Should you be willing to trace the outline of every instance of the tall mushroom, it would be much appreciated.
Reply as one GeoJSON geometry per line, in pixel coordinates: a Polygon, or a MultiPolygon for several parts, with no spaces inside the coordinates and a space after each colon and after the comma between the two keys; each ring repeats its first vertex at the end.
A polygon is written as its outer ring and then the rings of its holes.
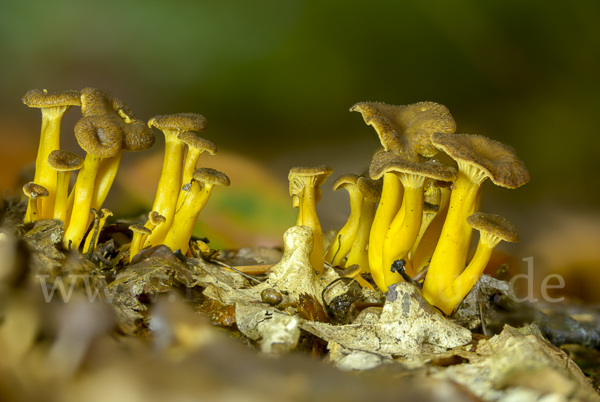
{"type": "Polygon", "coordinates": [[[475,254],[468,266],[465,269],[442,293],[433,304],[438,307],[447,314],[450,314],[458,303],[464,298],[479,279],[483,273],[494,249],[501,241],[514,242],[518,242],[520,238],[518,230],[507,220],[497,215],[489,214],[481,212],[477,212],[467,218],[467,221],[470,226],[480,232],[480,237],[475,254]]]}
{"type": "Polygon", "coordinates": [[[161,243],[172,224],[178,202],[177,198],[182,186],[183,163],[185,144],[179,137],[180,133],[187,131],[204,131],[207,127],[207,121],[202,115],[191,113],[181,113],[183,114],[164,115],[154,116],[148,123],[148,127],[155,127],[163,131],[165,138],[165,153],[163,166],[152,210],[156,211],[165,218],[166,222],[155,229],[146,239],[144,247],[161,243]]]}
{"type": "Polygon", "coordinates": [[[82,115],[86,117],[93,116],[103,116],[111,120],[114,125],[121,131],[123,141],[121,149],[116,155],[103,159],[100,164],[95,182],[92,202],[91,206],[97,210],[101,208],[115,179],[124,151],[135,152],[149,149],[154,143],[154,135],[149,127],[143,121],[135,119],[134,115],[121,100],[96,88],[84,88],[81,92],[82,115]]]}
{"type": "Polygon", "coordinates": [[[342,266],[342,262],[349,252],[357,235],[363,202],[363,196],[358,188],[357,181],[359,176],[352,174],[345,174],[336,179],[332,187],[335,192],[342,187],[348,191],[350,198],[350,204],[351,212],[345,224],[336,234],[333,241],[330,246],[325,255],[324,260],[336,266],[342,266]]]}
{"type": "Polygon", "coordinates": [[[360,216],[358,232],[350,250],[346,264],[348,266],[356,264],[360,266],[360,273],[370,273],[368,253],[369,238],[375,214],[376,205],[378,204],[381,196],[382,186],[381,181],[371,179],[364,177],[360,177],[357,182],[358,188],[364,197],[362,209],[360,216]]]}
{"type": "Polygon", "coordinates": [[[115,157],[120,152],[122,145],[122,132],[112,119],[100,115],[86,116],[79,120],[75,127],[75,132],[78,143],[87,153],[82,170],[80,171],[73,191],[74,195],[71,216],[63,240],[63,247],[77,249],[82,241],[88,226],[90,212],[98,169],[103,158],[115,157]]]}
{"type": "Polygon", "coordinates": [[[311,254],[311,264],[315,271],[322,273],[324,272],[324,251],[322,231],[317,214],[316,205],[319,201],[321,197],[321,189],[318,187],[323,184],[332,173],[333,171],[329,166],[322,165],[315,167],[296,167],[291,169],[288,176],[289,184],[289,191],[293,201],[293,206],[299,208],[299,213],[296,225],[309,227],[313,233],[314,244],[311,254]]]}
{"type": "Polygon", "coordinates": [[[30,107],[40,108],[42,113],[42,123],[39,147],[36,162],[36,166],[34,182],[46,188],[49,194],[41,204],[41,210],[39,211],[41,219],[51,219],[53,215],[56,189],[56,182],[57,178],[55,173],[48,164],[48,157],[51,152],[60,148],[60,129],[62,118],[67,111],[73,106],[80,106],[79,91],[67,91],[55,93],[50,93],[46,90],[42,90],[34,89],[27,92],[22,100],[24,104],[30,107]]]}
{"type": "Polygon", "coordinates": [[[48,165],[56,172],[57,178],[56,192],[53,219],[58,219],[66,223],[67,215],[67,205],[69,184],[72,171],[80,170],[83,166],[84,160],[79,156],[71,152],[63,150],[53,150],[48,157],[48,165]]]}
{"type": "MultiPolygon", "coordinates": [[[[209,198],[214,186],[230,186],[230,180],[227,175],[214,169],[208,168],[199,168],[194,173],[190,191],[184,203],[174,216],[173,223],[167,232],[163,243],[169,247],[174,251],[181,249],[182,253],[186,254],[189,247],[189,242],[195,225],[199,215],[209,198]]],[[[163,224],[156,227],[155,230],[163,226],[163,224]]],[[[150,234],[149,238],[153,237],[150,234]]]]}
{"type": "Polygon", "coordinates": [[[433,144],[454,159],[458,164],[458,175],[453,187],[447,216],[437,245],[432,257],[423,290],[424,296],[432,303],[455,280],[464,268],[471,237],[472,230],[467,221],[467,217],[474,213],[481,185],[488,177],[496,185],[513,189],[525,184],[529,179],[529,174],[524,164],[517,156],[513,148],[485,137],[476,135],[456,134],[452,135],[437,133],[432,136],[433,144]]]}

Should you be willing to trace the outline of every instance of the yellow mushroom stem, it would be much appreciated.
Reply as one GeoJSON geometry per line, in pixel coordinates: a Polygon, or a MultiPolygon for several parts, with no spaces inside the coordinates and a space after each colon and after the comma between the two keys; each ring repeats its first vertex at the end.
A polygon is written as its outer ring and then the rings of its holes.
{"type": "Polygon", "coordinates": [[[311,265],[316,272],[323,273],[324,271],[324,250],[322,230],[318,217],[316,207],[318,197],[317,193],[321,190],[313,183],[306,183],[301,193],[299,218],[302,217],[302,221],[301,225],[311,228],[313,235],[313,249],[310,256],[311,265]]]}
{"type": "Polygon", "coordinates": [[[29,196],[28,207],[25,217],[24,222],[25,224],[33,222],[35,222],[40,219],[39,218],[38,198],[37,195],[31,195],[33,196],[29,196]]]}
{"type": "Polygon", "coordinates": [[[185,145],[182,141],[177,138],[178,130],[163,129],[165,136],[165,155],[162,170],[154,203],[152,210],[156,211],[161,215],[165,217],[165,222],[156,228],[145,240],[144,247],[153,246],[162,243],[173,222],[177,206],[177,200],[182,184],[182,170],[185,145]]]}
{"type": "Polygon", "coordinates": [[[472,229],[467,222],[467,217],[473,214],[478,198],[481,183],[487,178],[479,169],[459,162],[459,172],[450,199],[449,209],[436,247],[431,260],[423,289],[423,295],[432,304],[441,294],[458,276],[464,269],[471,238],[472,229]]]}
{"type": "Polygon", "coordinates": [[[416,273],[422,271],[428,263],[433,254],[438,241],[447,215],[451,191],[449,188],[441,188],[441,194],[440,205],[437,213],[425,231],[422,237],[416,246],[416,248],[413,252],[411,262],[416,273]]]}
{"type": "MultiPolygon", "coordinates": [[[[421,225],[419,232],[410,252],[408,254],[408,260],[412,263],[414,255],[418,247],[420,242],[429,226],[434,218],[438,213],[430,210],[424,210],[423,213],[421,225]]],[[[415,268],[413,264],[413,268],[416,270],[416,266],[415,268]]],[[[415,271],[415,275],[416,273],[419,271],[415,271]]]]}
{"type": "Polygon", "coordinates": [[[84,165],[78,175],[74,190],[73,204],[70,221],[63,238],[63,246],[68,249],[77,250],[82,241],[88,227],[88,219],[90,212],[95,180],[102,158],[88,153],[85,158],[84,165]]]}
{"type": "Polygon", "coordinates": [[[346,186],[350,196],[351,211],[346,223],[336,234],[333,241],[327,251],[324,258],[325,260],[335,266],[343,266],[342,263],[350,251],[357,235],[363,203],[363,196],[356,186],[346,186]]]}
{"type": "MultiPolygon", "coordinates": [[[[418,175],[403,173],[399,175],[404,187],[404,193],[402,207],[403,213],[398,213],[391,223],[386,235],[383,246],[382,264],[386,287],[403,279],[399,273],[390,271],[392,264],[395,260],[404,259],[412,247],[420,230],[423,212],[423,188],[425,177],[418,175]]],[[[412,277],[415,273],[407,270],[406,273],[412,277]]]]}
{"type": "Polygon", "coordinates": [[[55,201],[54,208],[53,219],[57,219],[65,222],[67,217],[67,213],[68,193],[71,174],[71,171],[59,171],[55,172],[57,177],[56,188],[55,201]]]}
{"type": "Polygon", "coordinates": [[[97,210],[100,210],[108,194],[113,183],[121,161],[123,156],[124,150],[120,150],[116,156],[108,158],[103,158],[99,167],[95,182],[95,187],[91,206],[97,210]]]}
{"type": "Polygon", "coordinates": [[[142,226],[136,227],[139,225],[134,225],[129,227],[133,232],[132,242],[131,243],[129,253],[130,259],[130,263],[135,256],[141,251],[142,247],[142,243],[143,237],[149,233],[149,229],[142,226]]]}
{"type": "Polygon", "coordinates": [[[98,229],[94,228],[89,232],[84,245],[83,252],[85,253],[92,252],[96,249],[101,232],[105,224],[108,217],[113,215],[112,211],[108,209],[102,209],[99,213],[99,218],[98,229]],[[91,243],[93,238],[93,244],[91,243]]]}
{"type": "Polygon", "coordinates": [[[489,261],[494,249],[502,239],[487,232],[480,232],[480,239],[474,257],[462,273],[447,287],[433,304],[441,309],[447,315],[451,314],[456,306],[469,292],[477,282],[483,273],[489,261]]]}
{"type": "Polygon", "coordinates": [[[54,207],[56,192],[57,179],[56,172],[52,169],[48,163],[48,157],[51,152],[60,148],[60,129],[63,116],[69,110],[71,106],[58,106],[54,107],[47,107],[41,108],[42,114],[42,121],[40,142],[36,159],[36,169],[34,178],[34,182],[39,184],[48,190],[49,195],[41,200],[41,207],[39,210],[40,219],[52,219],[54,212],[54,207]]]}
{"type": "Polygon", "coordinates": [[[360,265],[360,273],[370,273],[368,254],[369,237],[375,214],[375,210],[376,204],[365,197],[362,208],[358,230],[356,238],[348,255],[346,265],[349,266],[356,264],[360,265]]]}
{"type": "MultiPolygon", "coordinates": [[[[183,254],[187,254],[189,247],[189,242],[199,215],[209,199],[212,189],[214,185],[207,183],[201,186],[200,183],[194,180],[191,185],[189,193],[179,211],[175,214],[172,226],[168,230],[165,238],[163,244],[169,247],[173,251],[180,249],[183,254]]],[[[164,223],[158,227],[166,226],[164,223]]]]}
{"type": "Polygon", "coordinates": [[[392,221],[400,209],[403,196],[403,187],[397,175],[393,173],[385,173],[383,176],[383,185],[381,198],[374,219],[371,229],[369,240],[368,257],[371,274],[378,287],[383,291],[387,291],[387,287],[385,283],[382,267],[383,249],[383,245],[387,231],[392,221]]]}

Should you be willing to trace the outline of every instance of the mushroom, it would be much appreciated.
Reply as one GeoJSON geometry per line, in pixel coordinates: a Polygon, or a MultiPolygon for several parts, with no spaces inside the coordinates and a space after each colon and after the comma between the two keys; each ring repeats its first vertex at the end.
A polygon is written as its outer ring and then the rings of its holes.
{"type": "Polygon", "coordinates": [[[151,234],[151,230],[142,225],[136,224],[128,227],[133,232],[133,236],[130,248],[130,263],[134,256],[141,250],[143,237],[151,234]]]}
{"type": "Polygon", "coordinates": [[[446,107],[440,104],[432,102],[421,102],[413,104],[397,106],[374,102],[360,102],[351,107],[349,111],[357,111],[361,113],[366,123],[374,127],[385,150],[414,161],[433,156],[439,151],[431,144],[430,135],[436,132],[449,133],[455,133],[456,123],[446,107]]]}
{"type": "Polygon", "coordinates": [[[29,199],[27,212],[24,221],[24,223],[34,222],[40,219],[39,217],[38,198],[43,198],[48,196],[48,191],[43,187],[33,182],[29,182],[23,186],[23,191],[29,199]]]}
{"type": "Polygon", "coordinates": [[[161,243],[172,224],[177,206],[178,196],[182,186],[182,174],[185,143],[179,137],[179,133],[187,131],[204,131],[207,127],[207,121],[202,115],[191,113],[181,113],[183,114],[164,115],[154,116],[148,123],[149,128],[153,126],[163,131],[165,138],[165,153],[163,166],[152,210],[156,211],[166,218],[166,222],[154,230],[152,235],[146,239],[144,246],[149,246],[151,242],[155,245],[161,243]]]}
{"type": "MultiPolygon", "coordinates": [[[[151,231],[152,231],[158,226],[165,223],[166,220],[164,216],[160,215],[157,211],[151,211],[148,216],[150,217],[144,226],[150,230],[151,231]]],[[[142,239],[142,245],[144,245],[146,240],[148,236],[144,236],[142,239]]]]}
{"type": "MultiPolygon", "coordinates": [[[[113,216],[112,211],[106,208],[102,208],[98,215],[98,226],[94,225],[93,229],[89,232],[83,247],[83,252],[87,253],[96,249],[98,242],[99,237],[108,217],[113,216]]],[[[93,208],[91,208],[92,212],[97,211],[93,208]]]]}
{"type": "Polygon", "coordinates": [[[57,179],[53,219],[58,219],[62,221],[66,224],[67,216],[67,206],[68,194],[71,172],[81,169],[83,166],[83,158],[71,152],[63,150],[53,150],[48,157],[48,164],[52,169],[56,171],[57,179]]]}
{"type": "MultiPolygon", "coordinates": [[[[383,245],[387,231],[392,221],[400,209],[404,190],[402,185],[397,175],[392,172],[383,172],[383,182],[381,195],[378,207],[375,214],[369,238],[368,258],[371,275],[378,286],[382,289],[386,289],[382,266],[383,260],[383,245]]],[[[396,157],[392,152],[382,151],[375,154],[372,161],[370,170],[379,171],[382,167],[391,161],[396,157]]]]}
{"type": "Polygon", "coordinates": [[[78,143],[87,153],[82,170],[79,173],[73,192],[73,205],[70,220],[63,239],[63,246],[67,248],[71,247],[77,250],[87,229],[97,173],[102,159],[115,156],[120,152],[122,145],[122,133],[112,119],[99,115],[83,117],[75,125],[75,132],[78,143]]]}
{"type": "Polygon", "coordinates": [[[408,257],[411,263],[414,275],[419,272],[412,262],[413,261],[412,257],[415,254],[420,242],[428,228],[430,224],[437,214],[439,210],[439,205],[429,203],[425,201],[423,204],[423,213],[421,225],[419,232],[415,240],[410,252],[408,253],[408,257]]]}
{"type": "Polygon", "coordinates": [[[364,198],[360,218],[358,231],[355,240],[349,253],[346,265],[350,266],[355,264],[360,266],[360,273],[370,273],[368,253],[369,236],[375,215],[375,209],[380,200],[382,189],[382,185],[381,181],[374,180],[364,177],[360,177],[357,181],[357,185],[364,198]]]}
{"type": "Polygon", "coordinates": [[[67,111],[73,106],[80,106],[79,91],[68,91],[53,93],[49,94],[47,90],[41,90],[35,89],[27,92],[22,99],[23,103],[30,107],[40,108],[42,113],[42,124],[39,147],[36,162],[36,166],[34,182],[46,188],[49,194],[43,201],[39,212],[41,219],[51,219],[54,213],[54,204],[57,178],[55,173],[48,164],[48,157],[51,152],[60,148],[60,129],[62,118],[67,111]]]}
{"type": "Polygon", "coordinates": [[[437,207],[437,212],[424,232],[420,240],[416,241],[413,249],[411,261],[414,272],[418,273],[423,270],[428,263],[434,251],[442,230],[448,210],[449,203],[451,192],[450,188],[453,183],[437,181],[435,186],[439,188],[440,194],[439,204],[437,207]]]}
{"type": "MultiPolygon", "coordinates": [[[[227,175],[214,169],[208,168],[198,168],[193,175],[193,179],[189,193],[181,207],[174,216],[173,223],[167,232],[163,243],[175,251],[179,249],[185,255],[189,248],[189,242],[199,214],[209,198],[214,186],[230,186],[230,180],[227,175]]],[[[156,230],[147,238],[152,245],[152,238],[156,230]]],[[[158,227],[164,226],[164,224],[158,227]]]]}
{"type": "Polygon", "coordinates": [[[124,151],[135,152],[148,149],[154,144],[155,138],[153,133],[144,121],[135,119],[134,115],[122,101],[109,94],[95,88],[84,88],[81,92],[82,115],[86,117],[93,116],[103,116],[111,120],[115,126],[120,130],[123,142],[120,151],[114,156],[102,159],[95,181],[93,197],[91,206],[97,210],[101,208],[109,192],[119,167],[124,151]]]}
{"type": "Polygon", "coordinates": [[[501,241],[514,242],[518,242],[520,239],[519,233],[515,226],[501,216],[481,212],[477,212],[467,218],[467,221],[470,226],[480,232],[480,237],[475,254],[470,263],[458,277],[443,292],[433,304],[438,307],[448,315],[453,311],[455,307],[469,292],[477,282],[483,273],[494,249],[501,241]]]}
{"type": "Polygon", "coordinates": [[[334,182],[332,187],[335,192],[342,187],[348,191],[350,198],[350,205],[351,211],[346,223],[336,234],[333,241],[327,251],[324,258],[328,262],[336,266],[342,266],[342,262],[349,252],[352,246],[358,231],[359,222],[363,203],[363,195],[358,188],[357,183],[359,176],[352,174],[346,174],[341,176],[334,182]]]}
{"type": "Polygon", "coordinates": [[[458,176],[454,183],[447,214],[438,243],[432,256],[423,290],[424,296],[432,303],[455,280],[464,268],[472,231],[471,227],[467,223],[466,218],[474,213],[481,185],[488,177],[496,185],[513,189],[525,184],[529,179],[529,174],[524,164],[517,156],[513,148],[496,141],[477,135],[435,133],[431,138],[434,145],[445,152],[458,163],[458,176]]]}
{"type": "Polygon", "coordinates": [[[332,173],[333,171],[330,167],[323,165],[315,167],[296,167],[291,169],[288,176],[289,183],[289,191],[293,201],[293,206],[299,208],[299,214],[297,219],[296,226],[308,226],[312,231],[314,242],[311,254],[311,266],[319,273],[323,273],[324,269],[324,251],[322,231],[317,215],[316,206],[321,197],[321,189],[318,187],[323,184],[332,173]]]}
{"type": "MultiPolygon", "coordinates": [[[[383,158],[376,160],[386,162],[382,164],[372,163],[370,172],[371,178],[378,179],[385,173],[393,173],[397,175],[404,188],[402,207],[390,224],[383,243],[382,260],[381,268],[385,279],[385,287],[381,288],[384,292],[388,286],[401,280],[399,273],[391,271],[392,263],[398,259],[404,259],[412,247],[420,230],[423,213],[423,187],[427,178],[448,181],[454,179],[456,175],[456,169],[448,165],[436,161],[414,162],[396,156],[392,158],[383,158]]],[[[411,270],[407,270],[409,275],[415,275],[411,270]]]]}
{"type": "MultiPolygon", "coordinates": [[[[184,165],[182,177],[182,183],[184,186],[191,181],[200,155],[205,151],[212,155],[217,154],[217,146],[211,142],[198,136],[192,132],[187,131],[179,134],[179,139],[187,145],[187,152],[184,165]]],[[[178,194],[177,210],[182,205],[188,192],[182,188],[178,194]]]]}

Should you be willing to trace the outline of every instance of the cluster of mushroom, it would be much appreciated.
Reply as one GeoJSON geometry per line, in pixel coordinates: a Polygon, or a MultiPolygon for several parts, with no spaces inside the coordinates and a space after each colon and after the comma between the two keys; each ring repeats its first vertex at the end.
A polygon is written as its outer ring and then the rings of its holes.
{"type": "MultiPolygon", "coordinates": [[[[449,315],[471,289],[482,274],[496,245],[502,240],[512,242],[519,241],[518,231],[510,222],[498,216],[477,211],[481,185],[488,177],[495,185],[515,189],[529,181],[529,173],[511,147],[478,135],[454,134],[457,125],[446,107],[431,101],[402,106],[363,102],[353,106],[350,110],[360,112],[367,124],[375,128],[384,149],[374,155],[369,171],[370,178],[344,174],[333,184],[333,189],[345,188],[350,194],[351,213],[344,227],[339,230],[326,253],[311,256],[316,262],[322,254],[325,262],[341,267],[359,264],[359,273],[370,273],[377,286],[383,291],[404,278],[394,267],[394,261],[403,261],[406,276],[424,278],[423,293],[427,300],[449,315]],[[481,232],[475,256],[465,268],[473,228],[481,232]],[[441,150],[456,161],[456,167],[432,159],[441,150]]],[[[318,188],[332,172],[328,167],[296,168],[290,172],[290,193],[294,198],[294,205],[300,208],[298,223],[311,227],[315,238],[314,255],[322,245],[322,235],[314,207],[320,196],[318,188]],[[310,173],[314,179],[303,179],[310,173]]],[[[323,267],[322,259],[313,266],[323,267]]]]}
{"type": "Polygon", "coordinates": [[[156,139],[150,127],[157,127],[166,134],[165,160],[153,209],[145,226],[132,228],[134,234],[130,254],[132,258],[141,248],[164,243],[174,250],[181,249],[185,253],[198,214],[206,202],[214,185],[229,185],[229,179],[222,173],[207,168],[195,169],[200,154],[205,150],[214,155],[218,149],[214,144],[198,137],[190,131],[203,131],[207,126],[204,117],[193,113],[153,117],[148,124],[136,118],[122,101],[95,88],[85,88],[80,91],[68,91],[50,94],[45,90],[31,90],[22,98],[26,106],[40,108],[42,112],[42,127],[34,180],[24,186],[23,191],[30,198],[24,224],[43,219],[58,219],[64,223],[65,231],[63,242],[64,248],[77,250],[83,242],[83,252],[95,249],[103,225],[112,212],[102,207],[114,180],[124,151],[142,151],[151,147],[156,139]],[[60,130],[62,117],[73,106],[81,106],[82,117],[76,124],[74,130],[77,141],[86,154],[85,159],[70,152],[60,149],[60,130]],[[70,172],[80,170],[74,187],[69,193],[70,172]]]}

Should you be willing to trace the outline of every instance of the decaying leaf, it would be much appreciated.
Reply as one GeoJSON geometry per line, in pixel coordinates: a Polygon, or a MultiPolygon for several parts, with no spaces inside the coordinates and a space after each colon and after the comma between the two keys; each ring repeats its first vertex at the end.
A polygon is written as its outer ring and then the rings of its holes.
{"type": "MultiPolygon", "coordinates": [[[[467,386],[480,397],[487,400],[495,400],[506,395],[506,388],[536,381],[542,373],[546,379],[556,378],[556,384],[546,384],[546,380],[537,387],[527,387],[528,400],[535,400],[554,392],[554,398],[578,398],[582,400],[600,400],[587,379],[576,364],[562,351],[546,340],[535,325],[518,329],[506,325],[502,333],[486,341],[480,341],[476,351],[478,358],[471,355],[470,364],[462,364],[454,365],[434,374],[435,378],[452,380],[467,386]]],[[[510,391],[514,398],[519,393],[514,389],[510,391]]]]}
{"type": "Polygon", "coordinates": [[[306,321],[302,321],[302,328],[328,341],[334,341],[348,349],[369,352],[388,357],[394,355],[411,355],[419,353],[423,344],[428,343],[443,348],[451,348],[466,344],[471,340],[471,332],[449,321],[436,311],[425,301],[417,288],[407,282],[401,282],[389,287],[387,301],[382,310],[381,314],[378,318],[367,308],[364,319],[359,318],[352,324],[340,326],[306,321]]]}
{"type": "Polygon", "coordinates": [[[238,327],[243,334],[254,340],[258,341],[261,347],[261,351],[268,354],[283,354],[289,352],[297,345],[300,335],[300,321],[299,317],[282,313],[276,309],[265,304],[259,305],[236,303],[236,319],[238,327]]]}

